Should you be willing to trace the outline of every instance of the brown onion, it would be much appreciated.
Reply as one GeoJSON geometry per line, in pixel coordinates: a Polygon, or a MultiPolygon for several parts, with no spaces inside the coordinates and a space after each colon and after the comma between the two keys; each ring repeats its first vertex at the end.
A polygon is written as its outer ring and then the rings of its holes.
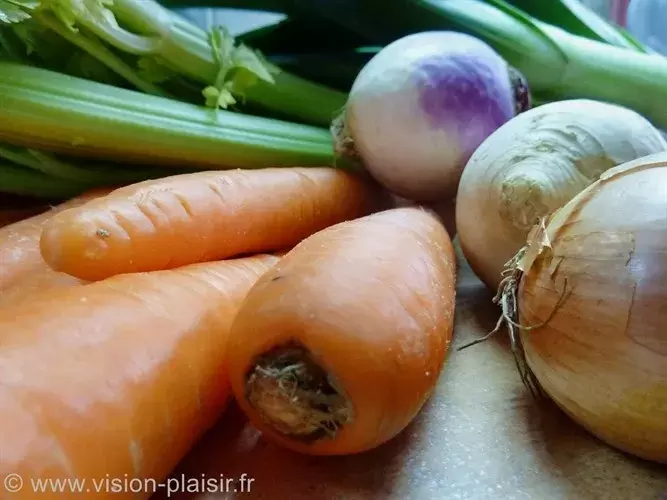
{"type": "Polygon", "coordinates": [[[577,422],[608,444],[645,459],[667,463],[667,153],[658,153],[614,168],[533,229],[526,245],[508,269],[498,297],[502,301],[505,319],[527,369],[540,388],[577,422]]]}

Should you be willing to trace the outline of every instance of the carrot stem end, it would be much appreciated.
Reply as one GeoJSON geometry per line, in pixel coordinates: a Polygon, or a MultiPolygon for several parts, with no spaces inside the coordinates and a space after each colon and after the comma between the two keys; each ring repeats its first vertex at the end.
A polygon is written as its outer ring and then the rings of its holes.
{"type": "Polygon", "coordinates": [[[246,399],[257,411],[266,424],[285,436],[299,441],[310,442],[326,438],[334,438],[342,427],[352,421],[352,410],[350,401],[336,388],[331,376],[317,364],[306,348],[296,343],[284,346],[277,347],[262,355],[255,362],[246,379],[246,399]]]}

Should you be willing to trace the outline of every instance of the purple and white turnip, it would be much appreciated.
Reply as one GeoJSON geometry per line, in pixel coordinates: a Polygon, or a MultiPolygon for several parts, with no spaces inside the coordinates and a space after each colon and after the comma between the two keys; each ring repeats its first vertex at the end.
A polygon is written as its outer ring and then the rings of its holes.
{"type": "Polygon", "coordinates": [[[530,93],[524,78],[486,43],[474,37],[457,32],[439,31],[412,34],[392,42],[375,55],[359,73],[352,86],[345,109],[332,125],[337,156],[361,163],[372,176],[394,194],[416,201],[427,202],[454,197],[462,171],[474,151],[490,134],[519,113],[530,107],[530,93]]]}

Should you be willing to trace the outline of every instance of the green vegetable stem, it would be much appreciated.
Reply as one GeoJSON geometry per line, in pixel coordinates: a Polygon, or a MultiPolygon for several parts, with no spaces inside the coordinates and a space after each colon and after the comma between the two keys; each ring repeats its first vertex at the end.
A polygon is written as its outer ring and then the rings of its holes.
{"type": "Polygon", "coordinates": [[[377,9],[374,0],[285,0],[285,9],[303,15],[323,16],[349,29],[366,35],[378,44],[383,44],[414,32],[433,30],[454,30],[473,35],[487,42],[527,78],[531,90],[541,102],[574,98],[585,98],[618,104],[632,109],[646,117],[661,129],[667,129],[667,106],[662,105],[667,99],[667,59],[659,55],[633,51],[575,35],[555,26],[542,22],[501,0],[387,0],[381,9],[377,9]]]}
{"type": "MultiPolygon", "coordinates": [[[[190,89],[194,85],[200,86],[201,102],[212,108],[247,107],[305,123],[326,126],[345,101],[345,94],[287,73],[268,61],[258,52],[235,40],[224,27],[218,27],[207,32],[152,0],[88,0],[84,2],[71,0],[0,0],[0,57],[14,59],[36,51],[43,55],[49,52],[43,45],[45,31],[51,32],[98,61],[135,88],[151,95],[170,96],[175,81],[190,89]],[[22,51],[8,41],[8,32],[23,42],[22,51]]],[[[50,57],[63,59],[63,52],[56,52],[50,57]]]]}

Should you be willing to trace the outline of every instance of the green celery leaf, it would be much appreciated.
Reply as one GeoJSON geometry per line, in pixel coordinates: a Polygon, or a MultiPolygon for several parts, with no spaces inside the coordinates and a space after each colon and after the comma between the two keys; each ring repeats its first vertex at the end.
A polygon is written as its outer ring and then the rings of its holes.
{"type": "Polygon", "coordinates": [[[218,73],[214,85],[207,86],[203,92],[207,107],[225,108],[236,103],[235,95],[243,98],[244,90],[255,84],[260,80],[272,84],[274,80],[272,75],[275,71],[262,57],[259,53],[242,44],[237,45],[235,40],[226,27],[220,26],[211,30],[209,34],[209,40],[215,61],[218,66],[218,73]]]}
{"type": "Polygon", "coordinates": [[[87,20],[95,24],[105,25],[117,28],[118,26],[116,19],[113,13],[109,8],[113,5],[113,0],[42,0],[42,7],[47,8],[70,29],[76,30],[76,26],[77,22],[83,19],[87,20]]]}
{"type": "Polygon", "coordinates": [[[31,17],[30,11],[34,10],[38,6],[40,2],[31,0],[0,0],[0,23],[9,24],[18,23],[31,17]]]}

